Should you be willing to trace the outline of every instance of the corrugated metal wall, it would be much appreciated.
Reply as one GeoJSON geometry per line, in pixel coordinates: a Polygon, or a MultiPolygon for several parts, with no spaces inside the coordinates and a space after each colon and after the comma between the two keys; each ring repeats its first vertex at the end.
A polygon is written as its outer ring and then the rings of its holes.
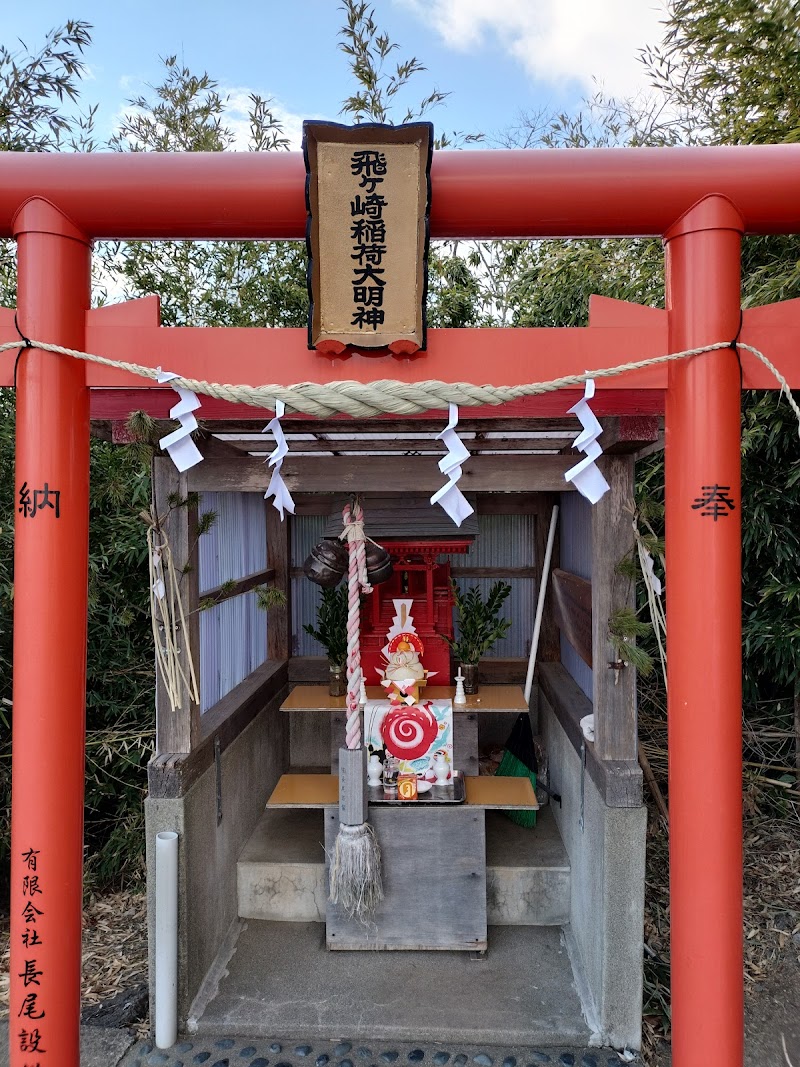
{"type": "MultiPolygon", "coordinates": [[[[255,594],[246,594],[201,613],[201,683],[203,711],[214,703],[266,659],[266,614],[256,607],[255,594]]],[[[216,525],[200,539],[200,581],[201,591],[266,567],[266,529],[263,502],[259,494],[207,493],[201,495],[200,514],[211,509],[219,513],[216,525]]],[[[532,515],[484,515],[479,517],[479,535],[467,554],[449,557],[453,566],[512,568],[535,565],[532,515]]],[[[591,508],[578,493],[561,494],[561,566],[581,576],[591,578],[591,508]]],[[[492,648],[488,658],[524,657],[528,655],[535,611],[536,584],[534,579],[511,579],[512,592],[503,607],[503,616],[514,621],[506,637],[492,648]]],[[[303,577],[292,578],[292,654],[298,656],[322,656],[325,650],[302,629],[305,622],[315,623],[321,589],[303,577]]],[[[291,566],[300,567],[315,544],[322,538],[326,517],[300,514],[291,521],[291,566]]],[[[592,689],[591,672],[562,638],[562,659],[566,668],[590,697],[592,689]]],[[[485,598],[495,578],[459,578],[459,584],[464,591],[477,586],[485,598]]]]}
{"type": "MultiPolygon", "coordinates": [[[[560,567],[587,580],[592,580],[592,509],[588,501],[577,492],[560,493],[560,567]]],[[[587,666],[563,635],[561,639],[561,656],[562,664],[587,696],[592,700],[593,690],[592,669],[587,666]]]]}
{"type": "MultiPolygon", "coordinates": [[[[467,554],[448,557],[454,566],[486,567],[511,567],[530,566],[534,564],[533,517],[528,515],[489,515],[479,517],[479,535],[467,554]]],[[[528,655],[535,610],[535,583],[533,579],[511,579],[512,592],[502,608],[503,617],[514,619],[506,637],[495,645],[487,658],[523,657],[528,655]]],[[[314,624],[321,590],[303,576],[292,581],[292,646],[294,655],[325,655],[321,646],[302,630],[302,625],[307,622],[314,624]]],[[[326,519],[319,516],[298,516],[293,520],[292,537],[292,566],[301,566],[314,545],[321,539],[326,519]]],[[[489,578],[459,578],[459,585],[465,591],[477,585],[484,598],[496,579],[489,578]]]]}
{"type": "MultiPolygon", "coordinates": [[[[480,515],[478,536],[467,553],[448,557],[452,566],[513,568],[534,565],[534,546],[533,517],[529,515],[480,515]]],[[[508,580],[513,590],[501,609],[501,617],[512,620],[512,625],[505,638],[496,643],[485,658],[503,658],[524,657],[529,654],[535,611],[536,584],[534,579],[515,578],[508,580]]],[[[463,592],[477,586],[484,600],[497,579],[459,577],[457,581],[463,592]]]]}
{"type": "MultiPolygon", "coordinates": [[[[250,592],[216,605],[200,614],[200,674],[201,712],[208,710],[267,659],[267,614],[258,608],[256,593],[250,592]]],[[[241,578],[266,568],[266,517],[261,494],[208,492],[200,495],[199,514],[216,511],[217,519],[212,528],[198,540],[200,594],[227,581],[241,578]]]]}
{"type": "MultiPolygon", "coordinates": [[[[308,622],[316,627],[317,611],[322,591],[320,587],[303,576],[292,578],[292,656],[325,656],[325,649],[303,630],[303,625],[308,622]]],[[[301,568],[310,551],[322,538],[324,528],[328,517],[301,515],[295,517],[292,522],[291,539],[291,566],[301,568]]]]}

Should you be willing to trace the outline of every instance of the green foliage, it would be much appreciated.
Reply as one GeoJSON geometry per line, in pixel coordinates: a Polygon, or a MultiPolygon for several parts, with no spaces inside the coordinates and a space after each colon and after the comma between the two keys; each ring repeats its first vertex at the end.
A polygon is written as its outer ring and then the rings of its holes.
{"type": "Polygon", "coordinates": [[[0,151],[53,151],[69,143],[69,138],[76,128],[76,120],[64,111],[64,103],[75,103],[79,97],[79,82],[87,71],[81,57],[91,43],[91,25],[82,20],[69,21],[64,26],[51,30],[38,50],[30,51],[24,43],[14,52],[0,44],[0,151]]]}
{"type": "Polygon", "coordinates": [[[146,767],[154,741],[154,685],[147,549],[139,514],[150,502],[149,468],[135,452],[98,440],[91,441],[89,595],[87,679],[87,780],[85,833],[90,877],[103,884],[143,876],[143,801],[146,790],[146,767]]]}
{"type": "Polygon", "coordinates": [[[455,581],[451,579],[451,585],[455,601],[459,635],[457,640],[447,640],[458,662],[476,665],[498,640],[504,637],[511,625],[511,620],[499,618],[500,608],[511,592],[511,585],[500,580],[493,584],[485,602],[477,586],[463,594],[455,581]]]}
{"type": "Polygon", "coordinates": [[[683,116],[683,126],[690,126],[705,139],[719,144],[764,143],[800,140],[800,5],[794,0],[675,0],[669,5],[663,47],[649,50],[644,55],[653,83],[683,116]]]}
{"type": "Polygon", "coordinates": [[[257,607],[261,610],[268,611],[276,607],[283,606],[287,604],[287,596],[283,589],[273,586],[258,586],[254,588],[257,598],[257,607]]]}
{"type": "MultiPolygon", "coordinates": [[[[139,241],[99,243],[96,254],[101,268],[101,299],[112,281],[117,286],[122,285],[126,298],[158,294],[161,300],[161,316],[164,326],[306,326],[308,312],[306,247],[301,242],[234,242],[139,241]]],[[[152,89],[150,95],[132,99],[109,146],[118,152],[223,151],[239,145],[229,117],[230,100],[220,94],[218,83],[207,74],[196,75],[172,56],[164,60],[164,80],[152,89]]],[[[252,93],[249,99],[247,148],[254,151],[283,150],[289,146],[269,101],[252,93]]]]}
{"type": "Polygon", "coordinates": [[[348,591],[346,583],[334,588],[323,588],[317,614],[317,629],[308,623],[303,625],[304,630],[324,647],[332,666],[344,667],[347,657],[347,633],[348,591]]]}
{"type": "Polygon", "coordinates": [[[609,620],[609,638],[621,661],[635,668],[642,676],[647,677],[653,672],[654,660],[647,650],[634,643],[638,637],[649,637],[652,633],[652,624],[640,621],[635,612],[629,608],[622,608],[613,613],[609,620]]]}
{"type": "MultiPolygon", "coordinates": [[[[339,7],[345,17],[345,24],[339,32],[339,48],[348,58],[350,70],[357,87],[356,91],[343,101],[340,114],[348,117],[356,124],[366,121],[394,125],[397,107],[405,108],[398,120],[401,124],[423,119],[431,109],[443,104],[450,94],[434,87],[428,94],[414,104],[401,103],[405,96],[404,92],[415,75],[426,72],[427,68],[414,56],[397,62],[391,67],[388,59],[400,47],[376,24],[374,8],[364,0],[344,0],[339,7]]],[[[464,134],[454,130],[451,134],[440,134],[434,143],[436,148],[453,147],[482,140],[482,134],[464,134]]]]}
{"type": "Polygon", "coordinates": [[[746,667],[744,674],[745,697],[751,701],[790,698],[800,676],[800,574],[797,562],[800,557],[800,466],[798,462],[797,424],[795,416],[777,393],[759,394],[746,394],[742,417],[743,601],[743,650],[746,667]]]}

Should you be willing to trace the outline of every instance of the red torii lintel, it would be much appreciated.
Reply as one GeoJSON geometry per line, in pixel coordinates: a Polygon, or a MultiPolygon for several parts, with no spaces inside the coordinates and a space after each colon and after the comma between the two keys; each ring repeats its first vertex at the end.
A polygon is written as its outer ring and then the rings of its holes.
{"type": "MultiPolygon", "coordinates": [[[[255,328],[159,327],[159,297],[152,296],[88,310],[85,317],[86,350],[112,359],[168,368],[173,372],[211,381],[220,380],[238,384],[263,385],[266,381],[285,386],[308,380],[330,383],[344,378],[367,382],[383,376],[410,383],[427,378],[507,385],[554,378],[662,355],[670,351],[667,311],[599,296],[590,297],[589,327],[497,329],[430,329],[427,350],[411,359],[353,353],[344,359],[324,357],[307,347],[307,331],[299,328],[255,328]]],[[[120,421],[134,410],[145,410],[155,418],[166,418],[174,400],[174,390],[132,374],[88,362],[86,366],[87,383],[91,388],[91,418],[120,421]]],[[[744,311],[740,340],[770,354],[771,360],[784,367],[791,386],[800,388],[800,368],[794,355],[800,348],[800,303],[798,299],[744,311]]],[[[663,414],[669,367],[664,365],[596,380],[597,396],[592,408],[600,415],[663,414]]],[[[550,417],[564,414],[583,391],[578,388],[530,397],[501,406],[467,409],[470,417],[550,417]]],[[[263,409],[202,397],[203,420],[243,418],[263,421],[263,409]]],[[[754,355],[741,350],[744,389],[775,389],[776,378],[754,355]]],[[[0,345],[18,339],[13,310],[0,308],[0,345]]],[[[12,384],[15,351],[0,353],[0,386],[12,384]]],[[[440,412],[419,417],[441,419],[440,412]]]]}
{"type": "MultiPolygon", "coordinates": [[[[710,1062],[742,1063],[740,688],[739,372],[734,353],[724,351],[672,365],[667,373],[668,553],[670,557],[670,727],[673,1039],[675,1067],[699,1067],[710,1062]],[[737,508],[725,521],[704,524],[692,506],[699,486],[711,481],[728,486],[737,508]],[[708,836],[698,809],[713,802],[719,832],[708,836]],[[707,610],[695,602],[701,585],[707,610]]],[[[88,490],[88,382],[97,373],[79,362],[31,349],[18,363],[17,493],[59,489],[60,516],[49,501],[37,512],[21,507],[16,514],[12,874],[11,1067],[23,1067],[33,1049],[21,1049],[18,1032],[42,1029],[60,1065],[78,1067],[82,818],[88,490]],[[35,954],[22,939],[26,905],[38,906],[42,941],[35,954]],[[31,890],[30,849],[36,853],[38,895],[31,890]],[[42,611],[55,587],[60,591],[58,611],[42,611]],[[35,986],[25,985],[29,959],[38,975],[35,986]]],[[[800,145],[758,147],[437,153],[432,168],[432,237],[665,236],[668,244],[667,340],[672,351],[735,337],[738,326],[740,233],[800,232],[800,145]]],[[[89,240],[97,238],[300,238],[305,234],[304,169],[298,154],[196,154],[44,155],[11,153],[0,157],[0,236],[18,238],[20,327],[30,338],[117,355],[137,329],[123,324],[117,344],[100,345],[104,315],[89,312],[89,240]]],[[[782,353],[755,337],[766,328],[753,312],[747,328],[794,383],[798,364],[783,347],[798,327],[795,307],[787,319],[774,328],[782,353]]],[[[359,360],[342,363],[335,377],[420,377],[420,366],[373,359],[359,367],[359,360]]],[[[186,346],[186,363],[175,346],[188,331],[157,330],[149,323],[148,341],[171,341],[165,365],[203,377],[186,346]]],[[[459,339],[441,366],[428,355],[425,376],[464,381],[451,361],[472,342],[459,339]]],[[[510,356],[505,370],[534,366],[528,346],[510,356]]],[[[257,381],[276,380],[285,352],[277,363],[265,360],[257,381]]],[[[598,368],[595,333],[589,360],[584,350],[579,371],[598,368]]],[[[663,390],[664,374],[659,379],[623,388],[663,390]]],[[[225,351],[226,378],[235,381],[229,360],[237,345],[225,351]]],[[[320,360],[313,378],[326,380],[326,361],[320,360]]],[[[518,382],[555,375],[520,373],[518,382]]],[[[761,373],[744,360],[750,383],[761,373]]],[[[13,340],[6,316],[2,335],[13,340]]]]}

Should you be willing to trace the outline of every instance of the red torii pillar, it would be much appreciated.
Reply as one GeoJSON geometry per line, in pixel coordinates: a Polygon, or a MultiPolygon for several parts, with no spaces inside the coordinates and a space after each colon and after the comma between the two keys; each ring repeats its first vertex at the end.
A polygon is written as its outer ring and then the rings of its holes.
{"type": "MultiPolygon", "coordinates": [[[[55,1064],[79,1067],[79,1049],[89,492],[89,396],[84,363],[34,349],[23,350],[18,363],[17,388],[13,721],[12,750],[10,1041],[10,1067],[55,1064]]],[[[90,302],[90,243],[74,224],[47,201],[38,198],[27,201],[15,216],[14,231],[18,244],[18,324],[24,335],[79,349],[84,345],[85,314],[90,302]]]]}
{"type": "MultiPolygon", "coordinates": [[[[734,350],[722,350],[670,364],[665,417],[668,686],[672,1036],[675,1067],[743,1063],[742,751],[740,367],[734,350]],[[697,505],[711,493],[732,502],[732,508],[716,499],[709,509],[697,505]]],[[[738,336],[740,321],[740,247],[744,224],[734,205],[723,196],[709,196],[695,205],[665,233],[670,351],[682,351],[738,336]]]]}

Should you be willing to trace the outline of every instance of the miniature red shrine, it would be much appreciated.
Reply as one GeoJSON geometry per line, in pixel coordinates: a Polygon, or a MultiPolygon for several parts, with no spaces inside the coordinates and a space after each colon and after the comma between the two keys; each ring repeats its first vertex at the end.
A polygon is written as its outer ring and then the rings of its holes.
{"type": "Polygon", "coordinates": [[[448,561],[438,562],[441,556],[468,552],[472,540],[454,538],[429,541],[391,541],[384,538],[382,542],[392,560],[394,570],[390,580],[375,587],[367,610],[363,612],[361,624],[361,647],[362,665],[368,686],[378,684],[378,670],[384,670],[385,661],[381,653],[394,616],[393,600],[400,598],[411,599],[414,625],[424,644],[426,670],[437,675],[433,684],[450,685],[450,648],[446,638],[454,638],[453,599],[450,583],[450,565],[448,561]]]}

